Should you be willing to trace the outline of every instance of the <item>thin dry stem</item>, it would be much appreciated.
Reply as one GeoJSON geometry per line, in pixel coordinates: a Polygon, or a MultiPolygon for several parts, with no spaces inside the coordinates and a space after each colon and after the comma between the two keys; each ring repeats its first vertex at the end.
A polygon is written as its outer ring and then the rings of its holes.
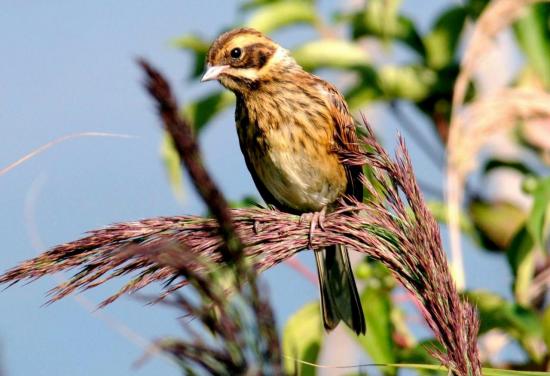
{"type": "Polygon", "coordinates": [[[40,146],[33,150],[14,162],[0,169],[0,177],[18,166],[42,153],[54,146],[67,141],[78,138],[89,137],[104,137],[127,138],[131,138],[135,136],[123,134],[110,133],[102,132],[80,132],[82,133],[71,134],[60,137],[40,146]]]}

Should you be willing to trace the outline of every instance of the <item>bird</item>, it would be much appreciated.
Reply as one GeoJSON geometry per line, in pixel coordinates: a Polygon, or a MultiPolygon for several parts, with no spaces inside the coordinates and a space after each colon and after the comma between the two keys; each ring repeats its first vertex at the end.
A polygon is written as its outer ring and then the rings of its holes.
{"type": "MultiPolygon", "coordinates": [[[[221,34],[210,47],[206,56],[206,67],[201,82],[215,80],[236,95],[235,122],[240,146],[247,167],[260,194],[265,202],[284,212],[302,215],[313,213],[321,228],[325,212],[336,208],[340,199],[350,197],[363,201],[363,186],[361,182],[362,166],[344,165],[334,149],[358,151],[358,144],[354,120],[343,96],[333,85],[306,71],[300,66],[287,50],[259,31],[251,28],[237,28],[221,34]]],[[[342,245],[333,245],[314,250],[319,280],[322,319],[325,329],[330,332],[342,321],[358,335],[366,333],[365,316],[351,266],[347,249],[342,245]]]]}

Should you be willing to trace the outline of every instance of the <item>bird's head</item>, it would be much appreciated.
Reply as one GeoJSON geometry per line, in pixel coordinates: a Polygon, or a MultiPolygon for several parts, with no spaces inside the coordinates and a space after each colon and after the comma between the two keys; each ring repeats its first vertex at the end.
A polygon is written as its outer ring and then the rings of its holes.
{"type": "Polygon", "coordinates": [[[244,94],[248,91],[257,89],[262,82],[266,82],[293,66],[297,66],[295,62],[289,55],[288,51],[283,48],[257,30],[249,28],[238,28],[225,33],[219,36],[209,49],[206,60],[206,71],[200,81],[218,80],[225,87],[235,92],[244,94]]]}

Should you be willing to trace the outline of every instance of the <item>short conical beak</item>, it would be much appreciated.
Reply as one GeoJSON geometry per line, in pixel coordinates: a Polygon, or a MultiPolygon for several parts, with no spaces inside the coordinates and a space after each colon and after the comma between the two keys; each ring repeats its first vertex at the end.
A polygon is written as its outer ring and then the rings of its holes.
{"type": "Polygon", "coordinates": [[[222,65],[220,66],[207,66],[207,69],[201,79],[201,82],[204,82],[212,80],[216,80],[222,72],[230,66],[226,65],[222,65]]]}

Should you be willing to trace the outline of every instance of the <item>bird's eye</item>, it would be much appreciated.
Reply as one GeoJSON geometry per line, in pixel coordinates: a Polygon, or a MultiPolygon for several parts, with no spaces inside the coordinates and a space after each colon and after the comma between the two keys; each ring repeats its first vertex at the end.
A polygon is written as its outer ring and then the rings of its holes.
{"type": "Polygon", "coordinates": [[[241,57],[242,51],[240,48],[235,48],[231,50],[230,54],[232,58],[237,59],[241,57]]]}

